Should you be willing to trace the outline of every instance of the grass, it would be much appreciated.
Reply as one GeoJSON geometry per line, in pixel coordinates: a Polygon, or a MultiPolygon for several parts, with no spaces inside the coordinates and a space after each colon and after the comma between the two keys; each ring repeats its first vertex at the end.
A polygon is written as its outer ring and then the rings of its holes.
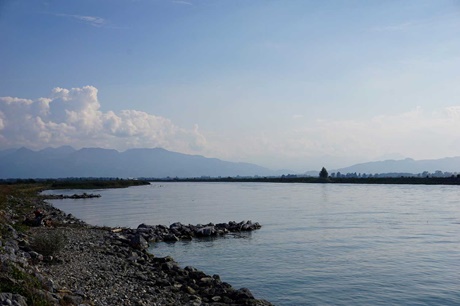
{"type": "MultiPolygon", "coordinates": [[[[43,185],[35,184],[18,184],[12,185],[0,184],[0,233],[2,238],[8,237],[10,233],[7,228],[9,224],[19,232],[25,232],[30,228],[20,222],[11,222],[11,215],[21,215],[30,212],[34,204],[35,195],[43,188],[43,185]]],[[[33,275],[26,272],[14,263],[4,263],[4,266],[0,273],[0,292],[9,292],[15,294],[19,294],[25,297],[28,305],[46,306],[54,304],[46,299],[39,291],[42,287],[40,281],[33,275]]]]}
{"type": "Polygon", "coordinates": [[[34,276],[23,271],[14,265],[10,265],[8,268],[10,271],[8,276],[3,276],[0,283],[0,292],[7,292],[15,294],[19,294],[25,297],[28,305],[45,306],[49,306],[54,305],[38,292],[38,290],[43,288],[39,280],[34,276]]]}
{"type": "Polygon", "coordinates": [[[88,180],[84,179],[82,180],[64,180],[56,181],[49,185],[49,189],[93,189],[116,188],[124,188],[132,186],[138,186],[151,184],[147,181],[141,180],[125,180],[121,179],[107,180],[88,180]]]}

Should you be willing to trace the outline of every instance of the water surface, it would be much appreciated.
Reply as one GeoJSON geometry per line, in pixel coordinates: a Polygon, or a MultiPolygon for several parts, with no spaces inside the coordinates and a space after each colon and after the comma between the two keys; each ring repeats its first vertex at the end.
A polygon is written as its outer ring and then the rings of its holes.
{"type": "MultiPolygon", "coordinates": [[[[262,230],[239,236],[207,240],[197,240],[173,244],[161,243],[152,245],[150,251],[159,256],[171,255],[183,266],[192,265],[210,274],[219,274],[222,279],[237,288],[249,287],[256,297],[266,299],[277,305],[460,305],[460,191],[459,186],[365,185],[245,183],[156,183],[151,185],[118,189],[84,191],[101,194],[102,198],[52,201],[55,206],[92,224],[135,227],[141,223],[169,225],[177,221],[188,224],[250,220],[263,224],[262,230]]],[[[76,190],[66,191],[59,190],[53,192],[74,194],[76,190]]]]}

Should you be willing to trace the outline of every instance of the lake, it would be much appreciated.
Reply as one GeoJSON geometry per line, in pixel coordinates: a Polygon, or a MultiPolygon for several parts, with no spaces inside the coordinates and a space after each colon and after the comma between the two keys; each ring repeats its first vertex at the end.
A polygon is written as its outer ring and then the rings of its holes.
{"type": "MultiPolygon", "coordinates": [[[[71,200],[52,200],[53,205],[91,224],[113,226],[137,227],[140,223],[169,225],[177,221],[188,224],[250,220],[261,223],[262,228],[251,233],[223,238],[179,242],[174,244],[162,243],[153,244],[149,251],[158,256],[170,255],[183,266],[192,265],[211,275],[216,274],[236,288],[248,287],[257,298],[262,298],[279,305],[460,305],[460,186],[316,184],[236,183],[175,183],[171,182],[119,189],[80,191],[101,194],[102,198],[71,200]]],[[[56,190],[51,193],[74,194],[75,190],[56,190]]]]}

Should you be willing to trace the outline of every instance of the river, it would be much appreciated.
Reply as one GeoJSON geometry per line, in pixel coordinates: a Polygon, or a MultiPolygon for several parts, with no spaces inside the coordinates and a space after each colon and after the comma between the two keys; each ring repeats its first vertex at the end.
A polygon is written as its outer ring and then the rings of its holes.
{"type": "MultiPolygon", "coordinates": [[[[158,256],[170,255],[183,266],[192,265],[211,275],[219,274],[223,280],[237,288],[248,287],[257,298],[266,299],[277,305],[460,305],[460,186],[313,184],[240,183],[174,183],[170,182],[122,189],[88,190],[83,192],[102,194],[101,198],[51,201],[55,206],[91,224],[113,226],[137,227],[140,223],[169,225],[177,221],[188,224],[250,220],[261,223],[263,228],[249,234],[186,242],[153,244],[148,250],[158,256]]],[[[51,193],[74,194],[75,190],[56,190],[51,193]]]]}

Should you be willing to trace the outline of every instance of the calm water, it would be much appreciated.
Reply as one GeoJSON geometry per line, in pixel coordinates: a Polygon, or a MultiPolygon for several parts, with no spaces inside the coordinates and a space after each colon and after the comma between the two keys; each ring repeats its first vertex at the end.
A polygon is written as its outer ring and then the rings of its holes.
{"type": "MultiPolygon", "coordinates": [[[[97,199],[52,201],[55,206],[92,224],[135,227],[140,223],[168,225],[177,221],[188,224],[250,220],[263,224],[262,229],[240,237],[202,240],[172,244],[161,243],[151,246],[151,252],[159,256],[171,255],[183,266],[192,265],[210,274],[219,274],[222,279],[237,288],[248,287],[256,297],[266,299],[277,305],[460,305],[460,186],[421,186],[297,184],[225,183],[161,183],[124,189],[89,191],[99,193],[103,196],[97,199]]],[[[72,194],[76,191],[65,191],[72,194]]]]}

